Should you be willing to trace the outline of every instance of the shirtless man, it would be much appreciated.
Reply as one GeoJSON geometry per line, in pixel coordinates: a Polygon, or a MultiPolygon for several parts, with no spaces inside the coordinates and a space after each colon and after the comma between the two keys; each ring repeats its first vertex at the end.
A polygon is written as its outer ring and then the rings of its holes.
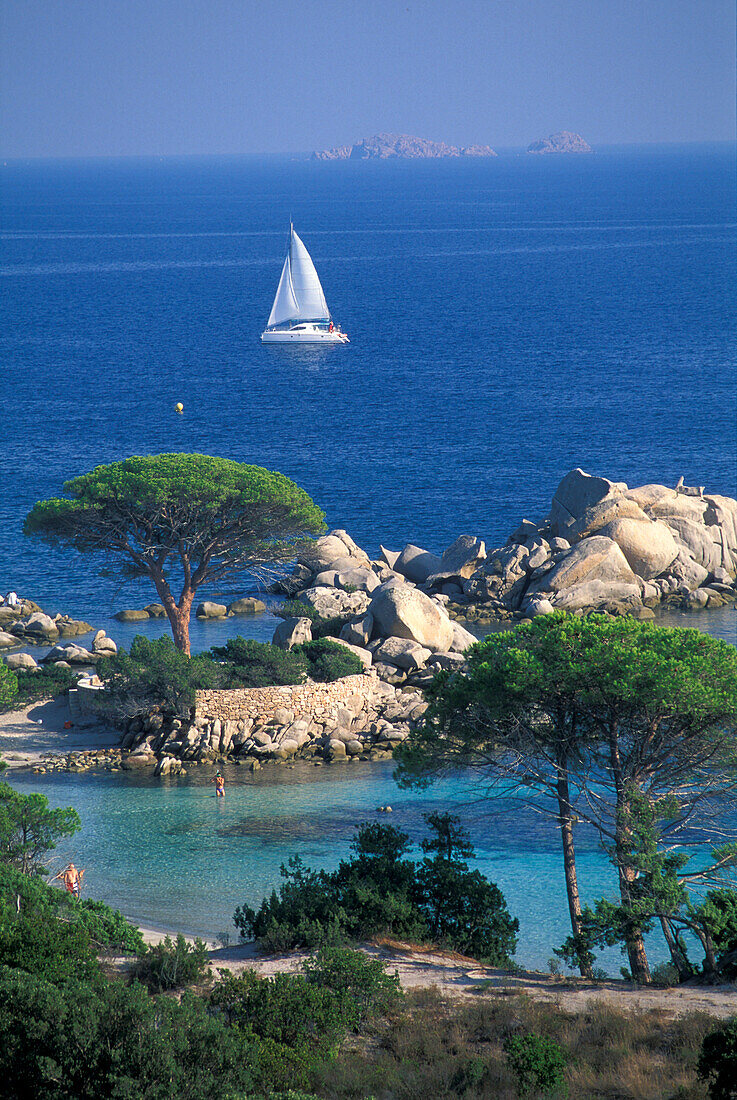
{"type": "Polygon", "coordinates": [[[80,896],[81,881],[84,874],[84,869],[78,870],[71,861],[70,864],[54,877],[62,881],[67,891],[76,898],[80,896]]]}

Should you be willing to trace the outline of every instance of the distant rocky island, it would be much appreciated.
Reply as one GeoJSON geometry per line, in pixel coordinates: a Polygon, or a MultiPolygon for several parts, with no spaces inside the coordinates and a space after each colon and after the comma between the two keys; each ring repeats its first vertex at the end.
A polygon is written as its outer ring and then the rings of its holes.
{"type": "Polygon", "coordinates": [[[460,147],[440,142],[436,142],[410,135],[381,133],[353,145],[342,145],[329,150],[312,152],[311,159],[320,161],[353,159],[357,160],[376,159],[406,159],[462,157],[496,157],[496,153],[490,146],[476,144],[466,147],[460,147]]]}
{"type": "Polygon", "coordinates": [[[532,143],[527,148],[527,153],[538,154],[583,153],[592,153],[593,149],[580,134],[567,131],[561,131],[532,143]]]}

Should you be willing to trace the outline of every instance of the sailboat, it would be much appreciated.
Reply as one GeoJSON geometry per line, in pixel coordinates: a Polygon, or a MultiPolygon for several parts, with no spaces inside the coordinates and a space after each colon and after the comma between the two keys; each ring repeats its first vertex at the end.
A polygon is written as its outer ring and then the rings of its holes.
{"type": "Polygon", "coordinates": [[[317,343],[348,344],[348,338],[332,320],[320,281],[311,258],[304,244],[290,223],[289,246],[266,329],[260,339],[265,343],[317,343]]]}

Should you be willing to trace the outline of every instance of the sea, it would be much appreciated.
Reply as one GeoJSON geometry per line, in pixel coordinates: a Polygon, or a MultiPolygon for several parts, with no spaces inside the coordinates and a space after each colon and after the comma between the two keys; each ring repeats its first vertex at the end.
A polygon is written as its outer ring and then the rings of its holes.
{"type": "MultiPolygon", "coordinates": [[[[464,532],[501,545],[522,518],[543,519],[558,481],[574,466],[631,484],[685,482],[737,496],[735,389],[735,146],[724,144],[600,149],[593,156],[502,156],[493,159],[316,163],[301,159],[210,158],[6,162],[0,169],[0,386],[3,419],[0,500],[0,592],[13,588],[51,610],[86,619],[127,646],[135,633],[164,634],[167,623],[118,624],[114,612],[148,603],[154,594],[140,582],[123,582],[113,564],[38,544],[22,535],[23,518],[36,500],[63,494],[65,479],[126,455],[178,451],[214,454],[279,470],[302,485],[325,512],[329,527],[345,528],[371,555],[412,542],[438,553],[464,532]],[[352,342],[339,348],[263,346],[259,343],[283,264],[290,218],[313,256],[332,312],[352,342]]],[[[143,922],[210,935],[230,927],[234,903],[254,902],[279,881],[279,865],[294,851],[325,867],[347,853],[355,823],[392,803],[392,822],[420,836],[422,811],[453,805],[470,822],[483,870],[501,885],[522,926],[518,958],[524,965],[543,965],[566,932],[558,836],[538,814],[523,814],[524,830],[507,805],[484,795],[483,807],[462,777],[420,795],[397,791],[387,764],[274,770],[256,777],[234,768],[222,807],[201,774],[169,783],[111,775],[13,776],[23,790],[42,790],[54,804],[78,806],[83,831],[57,854],[88,865],[88,888],[143,922]]],[[[261,616],[192,625],[193,648],[204,649],[237,632],[269,641],[276,621],[271,608],[261,616]]],[[[590,898],[613,886],[606,860],[591,837],[582,850],[583,891],[590,898]]],[[[736,613],[722,610],[661,620],[700,628],[736,641],[736,613]]],[[[201,595],[224,600],[258,591],[245,579],[201,595]]]]}

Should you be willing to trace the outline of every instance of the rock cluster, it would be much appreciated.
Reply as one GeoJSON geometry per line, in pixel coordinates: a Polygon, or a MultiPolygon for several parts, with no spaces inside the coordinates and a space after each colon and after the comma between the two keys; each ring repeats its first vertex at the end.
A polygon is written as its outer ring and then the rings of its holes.
{"type": "MultiPolygon", "coordinates": [[[[447,578],[461,577],[480,561],[484,545],[474,538],[462,537],[441,558],[410,544],[399,555],[383,549],[381,559],[371,560],[344,530],[336,530],[316,540],[310,550],[299,559],[291,577],[278,583],[277,589],[311,606],[322,618],[344,620],[337,627],[334,640],[347,646],[384,682],[397,686],[408,684],[421,687],[430,681],[438,669],[462,663],[462,652],[476,640],[473,635],[451,619],[447,612],[448,594],[431,591],[433,578],[444,584],[447,578]]],[[[286,619],[276,630],[272,643],[286,649],[312,638],[310,618],[286,619]]]]}
{"type": "MultiPolygon", "coordinates": [[[[0,649],[12,649],[21,646],[52,646],[51,650],[41,659],[41,663],[92,666],[104,656],[109,656],[118,651],[115,642],[106,635],[104,630],[96,631],[91,650],[72,642],[64,642],[59,639],[76,637],[93,632],[94,626],[82,620],[76,620],[66,615],[57,614],[53,617],[45,612],[32,600],[17,598],[11,602],[4,599],[0,604],[0,649]]],[[[27,653],[18,652],[6,654],[5,662],[11,669],[36,669],[40,666],[33,656],[27,653]]]]}
{"type": "Polygon", "coordinates": [[[416,137],[410,135],[381,133],[350,146],[344,145],[328,150],[313,152],[311,159],[315,160],[374,159],[387,159],[402,158],[406,159],[459,157],[463,156],[480,157],[496,157],[496,153],[490,146],[476,144],[466,147],[459,147],[416,137]]]}
{"type": "Polygon", "coordinates": [[[527,152],[532,154],[581,153],[592,153],[593,151],[591,147],[580,134],[567,131],[560,131],[532,143],[528,147],[527,152]]]}
{"type": "MultiPolygon", "coordinates": [[[[504,546],[487,551],[480,538],[463,534],[440,557],[411,544],[398,553],[382,548],[381,560],[373,561],[341,530],[317,540],[311,557],[301,559],[283,590],[311,604],[324,617],[344,616],[341,639],[367,652],[379,675],[393,683],[409,681],[421,684],[434,667],[451,665],[474,639],[453,620],[524,618],[560,609],[578,613],[594,610],[651,618],[658,603],[690,610],[733,603],[737,597],[737,501],[696,488],[652,484],[633,488],[575,469],[565,476],[555,492],[548,517],[538,524],[524,519],[504,546]],[[418,650],[399,653],[397,638],[416,645],[418,650]]],[[[278,630],[275,644],[290,645],[288,625],[278,630]]],[[[302,641],[309,625],[300,624],[302,641]]]]}
{"type": "MultiPolygon", "coordinates": [[[[222,619],[236,615],[247,615],[256,614],[264,611],[266,607],[264,602],[253,597],[235,599],[226,605],[210,601],[203,601],[196,607],[196,618],[201,619],[222,619]]],[[[163,605],[159,603],[152,603],[141,609],[125,609],[115,614],[114,618],[122,622],[137,622],[166,617],[166,611],[163,605]]]]}
{"type": "Polygon", "coordinates": [[[419,691],[398,691],[372,674],[347,677],[330,685],[308,683],[290,688],[198,693],[198,700],[192,720],[165,717],[156,713],[130,720],[120,747],[122,768],[153,767],[157,775],[179,770],[183,764],[199,764],[225,760],[257,767],[264,763],[311,759],[332,763],[389,758],[394,747],[407,739],[412,724],[420,718],[427,706],[419,691]],[[219,704],[235,717],[219,717],[212,712],[220,710],[219,704]],[[269,693],[279,693],[282,705],[275,707],[269,693]]]}

